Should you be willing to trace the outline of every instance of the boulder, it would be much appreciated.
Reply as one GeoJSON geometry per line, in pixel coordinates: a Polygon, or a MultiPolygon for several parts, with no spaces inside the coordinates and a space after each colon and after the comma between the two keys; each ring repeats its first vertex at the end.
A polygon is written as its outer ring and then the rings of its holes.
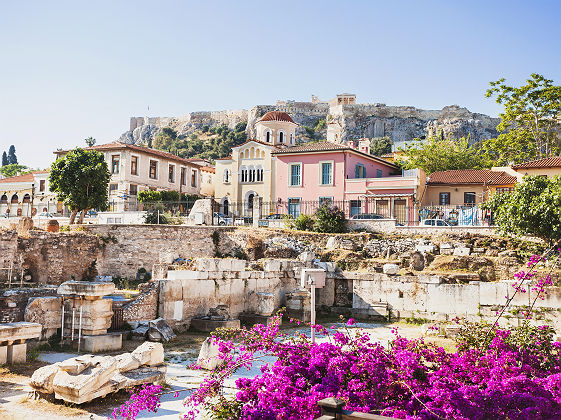
{"type": "Polygon", "coordinates": [[[75,397],[84,397],[100,389],[106,385],[114,374],[118,372],[117,367],[117,362],[115,358],[110,356],[107,356],[98,358],[100,359],[96,364],[89,367],[79,374],[75,375],[63,370],[59,370],[56,374],[53,381],[53,386],[55,393],[55,398],[63,399],[75,397]]]}
{"type": "Polygon", "coordinates": [[[383,265],[383,273],[386,274],[391,275],[395,275],[399,273],[399,265],[395,264],[387,263],[383,265]]]}
{"type": "Polygon", "coordinates": [[[341,241],[340,238],[332,236],[328,238],[325,249],[327,250],[331,250],[338,249],[340,246],[341,241]]]}
{"type": "Polygon", "coordinates": [[[162,364],[164,361],[164,351],[162,343],[145,342],[132,352],[132,355],[139,360],[141,366],[142,365],[153,366],[162,364]]]}
{"type": "Polygon", "coordinates": [[[421,271],[424,269],[425,265],[425,259],[424,255],[420,252],[419,251],[411,252],[409,266],[411,270],[417,271],[421,271]]]}
{"type": "Polygon", "coordinates": [[[304,251],[298,256],[299,261],[306,263],[310,263],[317,258],[314,252],[312,251],[304,251]]]}
{"type": "Polygon", "coordinates": [[[103,356],[84,355],[73,358],[68,359],[59,363],[59,368],[64,371],[72,375],[77,375],[81,373],[88,368],[102,362],[103,356]]]}
{"type": "Polygon", "coordinates": [[[427,244],[417,244],[415,247],[415,251],[421,252],[424,253],[435,253],[437,249],[436,245],[432,244],[433,243],[429,243],[427,244]]]}
{"type": "Polygon", "coordinates": [[[160,318],[149,322],[148,337],[151,341],[161,341],[168,342],[176,337],[176,336],[171,327],[167,323],[164,319],[160,318]]]}
{"type": "Polygon", "coordinates": [[[209,370],[213,370],[225,361],[219,357],[219,346],[216,344],[211,342],[210,338],[206,338],[201,347],[199,355],[197,361],[197,365],[203,369],[209,370]]]}
{"type": "Polygon", "coordinates": [[[145,337],[149,329],[148,322],[139,322],[137,327],[135,328],[131,331],[133,338],[140,338],[145,337]]]}
{"type": "Polygon", "coordinates": [[[53,380],[59,369],[59,363],[55,363],[50,365],[45,366],[38,369],[34,372],[30,380],[30,386],[39,392],[50,394],[54,393],[53,384],[53,380]]]}
{"type": "Polygon", "coordinates": [[[120,373],[130,371],[136,369],[140,366],[140,361],[133,354],[129,353],[125,353],[114,357],[117,361],[117,368],[120,373]]]}

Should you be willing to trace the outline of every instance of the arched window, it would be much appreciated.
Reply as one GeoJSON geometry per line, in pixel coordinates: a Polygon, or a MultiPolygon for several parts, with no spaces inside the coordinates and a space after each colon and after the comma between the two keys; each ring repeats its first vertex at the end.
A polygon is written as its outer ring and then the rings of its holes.
{"type": "Polygon", "coordinates": [[[251,159],[255,158],[255,149],[252,147],[250,151],[250,158],[253,158],[251,159]]]}
{"type": "Polygon", "coordinates": [[[261,158],[264,159],[265,157],[265,151],[261,151],[261,158]]]}
{"type": "Polygon", "coordinates": [[[11,201],[9,201],[13,204],[17,204],[19,200],[18,196],[16,195],[18,194],[14,194],[11,198],[11,201]]]}
{"type": "Polygon", "coordinates": [[[247,170],[246,168],[242,166],[240,170],[240,179],[242,183],[245,182],[247,182],[247,170]]]}
{"type": "Polygon", "coordinates": [[[31,199],[29,194],[25,194],[23,198],[23,203],[30,203],[31,199]]]}
{"type": "Polygon", "coordinates": [[[270,142],[271,133],[272,132],[268,131],[266,133],[266,142],[270,142]]]}
{"type": "Polygon", "coordinates": [[[7,204],[8,200],[8,198],[6,194],[3,194],[0,199],[0,204],[7,204]]]}
{"type": "Polygon", "coordinates": [[[263,180],[263,168],[260,166],[258,166],[256,170],[256,181],[258,182],[262,182],[263,180]]]}
{"type": "Polygon", "coordinates": [[[249,167],[249,182],[255,182],[255,170],[253,166],[249,167]]]}
{"type": "Polygon", "coordinates": [[[223,214],[227,216],[229,215],[229,202],[227,198],[224,198],[223,205],[223,214]]]}
{"type": "Polygon", "coordinates": [[[294,145],[294,134],[291,133],[290,136],[290,144],[293,145],[294,145]]]}
{"type": "Polygon", "coordinates": [[[281,131],[279,134],[279,143],[284,143],[284,133],[281,131]]]}
{"type": "Polygon", "coordinates": [[[225,169],[223,173],[223,182],[225,183],[229,183],[230,181],[230,171],[229,169],[225,169]]]}

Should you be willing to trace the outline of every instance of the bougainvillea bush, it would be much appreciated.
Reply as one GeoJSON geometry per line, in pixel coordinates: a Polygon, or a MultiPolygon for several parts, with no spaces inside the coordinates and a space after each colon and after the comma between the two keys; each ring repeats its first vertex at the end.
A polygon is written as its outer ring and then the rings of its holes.
{"type": "MultiPolygon", "coordinates": [[[[274,420],[313,419],[321,415],[316,402],[324,398],[334,397],[345,400],[347,409],[406,419],[561,419],[561,343],[553,341],[553,330],[546,326],[533,326],[527,321],[517,328],[502,329],[495,325],[467,325],[462,330],[457,351],[452,353],[422,340],[406,340],[395,331],[395,338],[387,349],[373,340],[350,320],[344,328],[330,329],[315,325],[320,340],[313,345],[306,335],[287,336],[279,329],[280,316],[269,326],[257,325],[248,330],[222,330],[214,338],[225,363],[208,375],[202,384],[186,401],[186,419],[194,419],[202,409],[214,419],[274,420]],[[263,365],[260,374],[253,378],[236,379],[238,391],[234,396],[222,394],[224,381],[237,371],[249,367],[264,355],[273,355],[276,362],[263,365]]],[[[143,405],[142,398],[137,404],[142,408],[153,408],[153,399],[143,405]]],[[[535,262],[527,272],[534,272],[535,262]]]]}

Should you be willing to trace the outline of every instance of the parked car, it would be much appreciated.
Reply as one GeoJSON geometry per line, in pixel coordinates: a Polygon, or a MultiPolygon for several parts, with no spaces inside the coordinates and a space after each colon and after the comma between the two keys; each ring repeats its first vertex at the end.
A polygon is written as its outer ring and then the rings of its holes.
{"type": "Polygon", "coordinates": [[[216,212],[214,212],[213,223],[215,225],[222,225],[220,226],[228,225],[232,225],[232,218],[222,213],[216,212]]]}
{"type": "Polygon", "coordinates": [[[51,218],[56,216],[52,213],[48,212],[42,212],[37,215],[39,217],[44,217],[51,218]]]}
{"type": "Polygon", "coordinates": [[[271,220],[281,220],[287,218],[293,218],[293,216],[289,214],[281,214],[275,213],[277,214],[271,214],[265,217],[264,219],[271,220]]]}
{"type": "Polygon", "coordinates": [[[351,217],[351,220],[367,220],[384,219],[385,217],[379,214],[373,214],[365,213],[363,214],[356,214],[351,217]]]}
{"type": "Polygon", "coordinates": [[[445,221],[441,219],[426,219],[422,222],[422,226],[450,226],[450,224],[445,221]]]}
{"type": "Polygon", "coordinates": [[[98,215],[97,211],[93,210],[89,210],[86,214],[85,217],[97,217],[98,215]]]}

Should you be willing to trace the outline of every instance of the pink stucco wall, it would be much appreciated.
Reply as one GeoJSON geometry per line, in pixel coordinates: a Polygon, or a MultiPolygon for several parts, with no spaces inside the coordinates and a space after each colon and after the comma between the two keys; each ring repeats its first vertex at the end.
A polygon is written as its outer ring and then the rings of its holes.
{"type": "Polygon", "coordinates": [[[382,176],[385,177],[389,176],[394,173],[395,170],[392,168],[379,162],[373,161],[362,156],[354,153],[347,153],[347,163],[346,172],[347,178],[351,179],[355,178],[355,170],[357,164],[361,164],[365,166],[366,170],[366,178],[373,178],[377,177],[377,170],[380,169],[382,170],[382,176]]]}
{"type": "Polygon", "coordinates": [[[290,198],[301,198],[302,201],[318,201],[320,197],[333,197],[333,200],[343,200],[344,194],[344,176],[345,172],[344,153],[328,152],[317,154],[277,155],[276,196],[284,201],[290,198]],[[320,161],[333,161],[333,185],[320,185],[320,161]],[[298,187],[289,186],[289,179],[290,175],[289,168],[291,163],[302,163],[302,185],[298,187]]]}
{"type": "MultiPolygon", "coordinates": [[[[378,168],[382,170],[383,177],[387,177],[394,172],[392,168],[359,155],[347,152],[326,152],[324,153],[285,155],[277,155],[276,196],[284,201],[290,198],[299,198],[303,201],[319,201],[319,197],[332,197],[334,201],[340,201],[348,199],[346,195],[347,186],[345,180],[355,178],[355,168],[357,163],[363,164],[366,169],[366,176],[370,178],[376,177],[378,168]],[[320,184],[320,165],[321,161],[333,161],[334,165],[333,176],[333,185],[327,186],[320,184]],[[289,168],[291,163],[302,163],[302,187],[289,187],[289,179],[290,175],[289,168]]],[[[365,191],[364,186],[362,186],[362,195],[365,191]]]]}

